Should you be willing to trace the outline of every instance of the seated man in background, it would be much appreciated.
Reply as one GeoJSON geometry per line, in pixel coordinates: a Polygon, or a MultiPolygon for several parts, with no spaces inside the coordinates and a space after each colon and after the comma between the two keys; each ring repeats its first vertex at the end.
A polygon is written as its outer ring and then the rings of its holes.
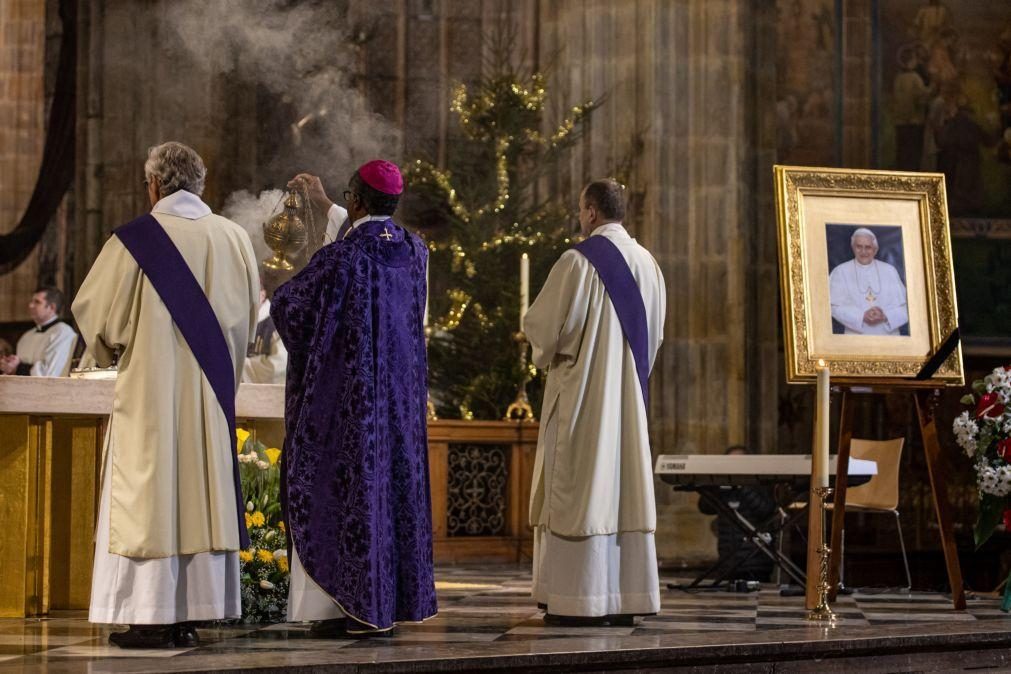
{"type": "MultiPolygon", "coordinates": [[[[715,521],[715,525],[718,542],[718,559],[721,569],[729,569],[737,565],[728,580],[750,580],[768,582],[771,578],[774,563],[766,555],[757,550],[753,542],[724,515],[718,515],[715,521]]],[[[760,486],[744,487],[720,488],[719,498],[749,521],[754,523],[766,521],[776,513],[777,505],[769,488],[760,486]]],[[[733,445],[726,450],[725,455],[744,455],[755,453],[740,445],[733,445]]],[[[699,510],[706,515],[717,515],[717,510],[703,501],[699,501],[699,510]]]]}
{"type": "Polygon", "coordinates": [[[28,305],[29,313],[36,326],[18,340],[15,352],[0,359],[0,372],[7,375],[23,375],[57,377],[69,374],[72,357],[78,336],[71,326],[61,320],[60,315],[65,305],[63,293],[55,287],[44,286],[36,289],[28,305]]]}

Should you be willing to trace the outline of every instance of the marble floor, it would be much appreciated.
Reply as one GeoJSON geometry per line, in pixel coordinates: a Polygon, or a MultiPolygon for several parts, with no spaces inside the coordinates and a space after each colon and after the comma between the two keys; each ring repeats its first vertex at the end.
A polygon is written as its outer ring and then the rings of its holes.
{"type": "Polygon", "coordinates": [[[1011,617],[999,611],[996,599],[972,599],[966,612],[953,612],[949,599],[938,593],[860,593],[841,597],[834,607],[843,620],[836,630],[824,630],[804,621],[803,597],[782,597],[773,585],[751,593],[663,591],[662,612],[633,627],[601,628],[563,628],[546,626],[530,595],[530,567],[502,566],[444,567],[437,570],[440,614],[424,624],[401,626],[390,639],[324,640],[310,638],[305,624],[219,625],[200,629],[203,645],[194,649],[135,651],[120,650],[107,644],[107,634],[118,629],[88,624],[84,613],[65,613],[42,620],[0,620],[0,671],[168,671],[265,670],[297,667],[302,671],[338,671],[343,664],[357,671],[471,671],[510,668],[521,669],[605,665],[604,657],[620,651],[625,664],[655,662],[696,662],[708,648],[719,654],[736,647],[740,658],[759,657],[763,647],[790,642],[793,655],[806,648],[815,656],[820,647],[839,649],[839,640],[859,644],[888,637],[907,651],[955,635],[1000,649],[1003,642],[1011,653],[1011,617]]]}

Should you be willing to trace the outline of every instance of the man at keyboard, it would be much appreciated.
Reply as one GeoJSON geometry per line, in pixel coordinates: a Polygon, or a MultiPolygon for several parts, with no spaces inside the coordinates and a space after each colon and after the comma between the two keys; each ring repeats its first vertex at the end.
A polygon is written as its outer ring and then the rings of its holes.
{"type": "MultiPolygon", "coordinates": [[[[708,515],[718,515],[715,521],[718,545],[718,558],[721,570],[734,568],[730,580],[753,580],[769,582],[773,568],[773,561],[757,550],[749,537],[744,535],[726,514],[721,513],[706,500],[700,500],[698,508],[701,512],[708,515]]],[[[719,498],[750,522],[764,522],[776,512],[777,505],[769,486],[760,485],[756,486],[739,486],[720,491],[719,498]]],[[[725,454],[729,456],[751,455],[755,453],[740,445],[728,447],[725,454]]]]}

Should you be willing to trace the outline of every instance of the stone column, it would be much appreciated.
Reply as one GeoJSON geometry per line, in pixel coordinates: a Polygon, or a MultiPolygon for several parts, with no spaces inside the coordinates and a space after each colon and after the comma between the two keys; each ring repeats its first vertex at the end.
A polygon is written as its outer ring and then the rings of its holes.
{"type": "MultiPolygon", "coordinates": [[[[594,116],[588,135],[553,188],[568,192],[572,199],[586,179],[615,174],[624,163],[637,208],[629,223],[634,235],[656,256],[664,272],[669,297],[665,339],[651,382],[651,430],[655,453],[719,454],[730,444],[747,444],[759,451],[775,451],[777,389],[781,374],[776,357],[778,334],[775,226],[771,197],[771,160],[775,149],[774,106],[774,11],[743,0],[639,0],[619,3],[600,0],[545,3],[541,8],[541,54],[558,54],[552,81],[553,93],[562,97],[555,111],[560,114],[577,102],[606,93],[608,101],[594,116]]],[[[695,496],[680,495],[658,482],[658,546],[660,557],[688,562],[716,554],[706,519],[697,512],[695,496]]]]}
{"type": "Polygon", "coordinates": [[[83,3],[80,12],[78,119],[78,179],[76,189],[76,223],[72,264],[75,288],[80,284],[111,231],[151,208],[143,184],[143,167],[148,147],[172,139],[191,145],[201,154],[209,170],[203,199],[215,210],[220,209],[229,193],[237,189],[257,189],[258,153],[263,143],[277,142],[258,130],[255,78],[239,58],[230,66],[191,53],[179,44],[178,37],[164,19],[174,0],[158,0],[142,6],[110,0],[83,3]]]}
{"type": "MultiPolygon", "coordinates": [[[[0,27],[4,28],[0,42],[0,186],[0,232],[7,232],[16,225],[27,205],[35,184],[42,153],[45,124],[44,78],[46,38],[46,0],[25,0],[17,2],[0,3],[0,27]]],[[[0,322],[28,320],[26,304],[37,284],[38,252],[34,251],[25,261],[11,272],[0,277],[0,322]]]]}
{"type": "Polygon", "coordinates": [[[843,0],[843,41],[841,90],[844,94],[843,111],[842,165],[851,168],[874,168],[876,159],[873,155],[875,142],[874,135],[878,120],[874,118],[873,104],[874,88],[880,89],[879,74],[875,69],[875,46],[873,42],[873,15],[875,10],[873,0],[843,0]]]}

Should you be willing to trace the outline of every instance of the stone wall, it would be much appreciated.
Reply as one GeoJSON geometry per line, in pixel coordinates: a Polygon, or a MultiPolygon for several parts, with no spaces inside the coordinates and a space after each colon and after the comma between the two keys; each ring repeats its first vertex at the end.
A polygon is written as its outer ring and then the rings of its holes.
{"type": "MultiPolygon", "coordinates": [[[[566,194],[573,204],[585,180],[622,172],[633,196],[629,228],[658,257],[668,284],[668,313],[664,345],[652,380],[651,421],[655,453],[717,453],[738,442],[762,452],[779,451],[778,405],[786,393],[779,344],[777,256],[771,168],[777,156],[777,103],[783,80],[779,49],[784,19],[776,3],[720,0],[347,0],[348,24],[362,23],[362,43],[333,45],[353,55],[350,84],[365,95],[370,106],[404,132],[395,159],[425,157],[445,166],[455,151],[456,126],[446,103],[452,83],[478,78],[488,46],[483,37],[498,25],[515,27],[518,65],[548,71],[553,124],[575,104],[606,94],[584,139],[558,174],[537,188],[566,194]]],[[[275,102],[256,89],[256,71],[238,62],[233,69],[207,69],[180,46],[160,19],[172,0],[96,0],[81,5],[78,181],[74,193],[69,249],[74,256],[62,265],[72,285],[80,282],[111,229],[146,208],[141,167],[147,146],[174,137],[194,145],[210,166],[206,200],[217,209],[232,190],[277,186],[281,176],[267,173],[265,157],[276,155],[279,141],[266,117],[275,102]]],[[[697,513],[695,500],[658,485],[660,556],[672,561],[697,561],[716,552],[706,518],[697,513]]],[[[866,91],[854,102],[845,132],[850,153],[864,152],[866,91]]],[[[845,43],[847,81],[868,71],[866,51],[856,37],[845,43]]],[[[847,0],[844,7],[855,35],[868,35],[870,0],[847,0]]],[[[18,190],[30,190],[35,178],[21,170],[18,190]]],[[[0,305],[24,299],[0,288],[0,305]]],[[[34,283],[38,270],[27,264],[18,272],[34,283]]],[[[46,4],[4,3],[2,11],[46,4]]],[[[40,120],[31,137],[42,149],[40,120]]],[[[333,176],[346,176],[350,168],[334,166],[333,176]]],[[[38,50],[44,33],[37,14],[38,50]]]]}
{"type": "MultiPolygon", "coordinates": [[[[634,201],[629,227],[660,261],[668,287],[668,313],[664,345],[652,379],[651,417],[655,453],[717,453],[739,442],[763,451],[775,450],[777,392],[782,371],[777,355],[775,233],[771,201],[771,157],[776,148],[770,90],[774,85],[775,14],[748,0],[508,1],[399,0],[372,6],[352,0],[348,16],[368,16],[365,28],[373,32],[358,54],[354,81],[372,107],[404,130],[400,160],[423,156],[443,165],[454,150],[455,125],[446,105],[451,83],[476,79],[488,47],[482,38],[503,21],[515,26],[519,65],[548,71],[554,124],[575,104],[603,94],[606,100],[567,166],[538,189],[559,191],[575,202],[579,189],[589,178],[625,172],[634,201]]],[[[144,208],[141,168],[145,147],[169,136],[188,139],[212,166],[206,198],[215,207],[230,190],[256,185],[258,151],[271,140],[260,135],[255,105],[236,103],[254,94],[239,84],[192,69],[159,28],[157,2],[144,5],[106,0],[87,4],[82,17],[82,112],[74,275],[79,282],[110,229],[144,208]],[[173,74],[181,68],[188,73],[184,86],[173,74]]],[[[685,562],[713,556],[715,549],[706,518],[697,513],[694,496],[677,495],[658,484],[660,556],[685,562]]]]}
{"type": "MultiPolygon", "coordinates": [[[[42,153],[45,121],[45,97],[46,0],[11,0],[0,5],[0,136],[0,232],[10,231],[17,224],[33,190],[42,153]]],[[[27,320],[27,301],[38,282],[38,253],[34,251],[27,260],[11,273],[0,276],[0,322],[27,320]]]]}
{"type": "MultiPolygon", "coordinates": [[[[365,48],[363,82],[376,109],[403,123],[405,160],[421,155],[442,164],[453,149],[454,125],[446,110],[447,83],[476,77],[484,45],[480,37],[501,24],[514,25],[520,65],[549,72],[550,129],[573,105],[604,95],[607,101],[593,115],[588,132],[558,174],[538,188],[565,194],[575,206],[580,187],[590,178],[624,173],[632,196],[631,230],[661,263],[669,290],[665,342],[652,377],[651,425],[655,453],[720,453],[730,444],[746,444],[762,452],[776,449],[776,408],[782,368],[778,355],[776,236],[771,193],[775,137],[774,109],[762,104],[775,96],[775,13],[761,3],[742,1],[595,0],[446,2],[389,2],[375,40],[365,48]]],[[[678,495],[658,484],[660,556],[690,562],[716,553],[707,518],[697,513],[695,496],[678,495]]]]}
{"type": "Polygon", "coordinates": [[[98,0],[80,5],[78,175],[76,187],[76,223],[72,239],[75,255],[73,262],[74,286],[79,285],[111,230],[150,208],[143,184],[143,165],[148,147],[169,140],[181,140],[195,147],[210,168],[204,198],[219,209],[227,195],[240,187],[255,188],[258,144],[255,87],[244,80],[241,65],[228,74],[212,71],[194,60],[161,21],[166,2],[133,3],[114,0],[98,0]]]}

